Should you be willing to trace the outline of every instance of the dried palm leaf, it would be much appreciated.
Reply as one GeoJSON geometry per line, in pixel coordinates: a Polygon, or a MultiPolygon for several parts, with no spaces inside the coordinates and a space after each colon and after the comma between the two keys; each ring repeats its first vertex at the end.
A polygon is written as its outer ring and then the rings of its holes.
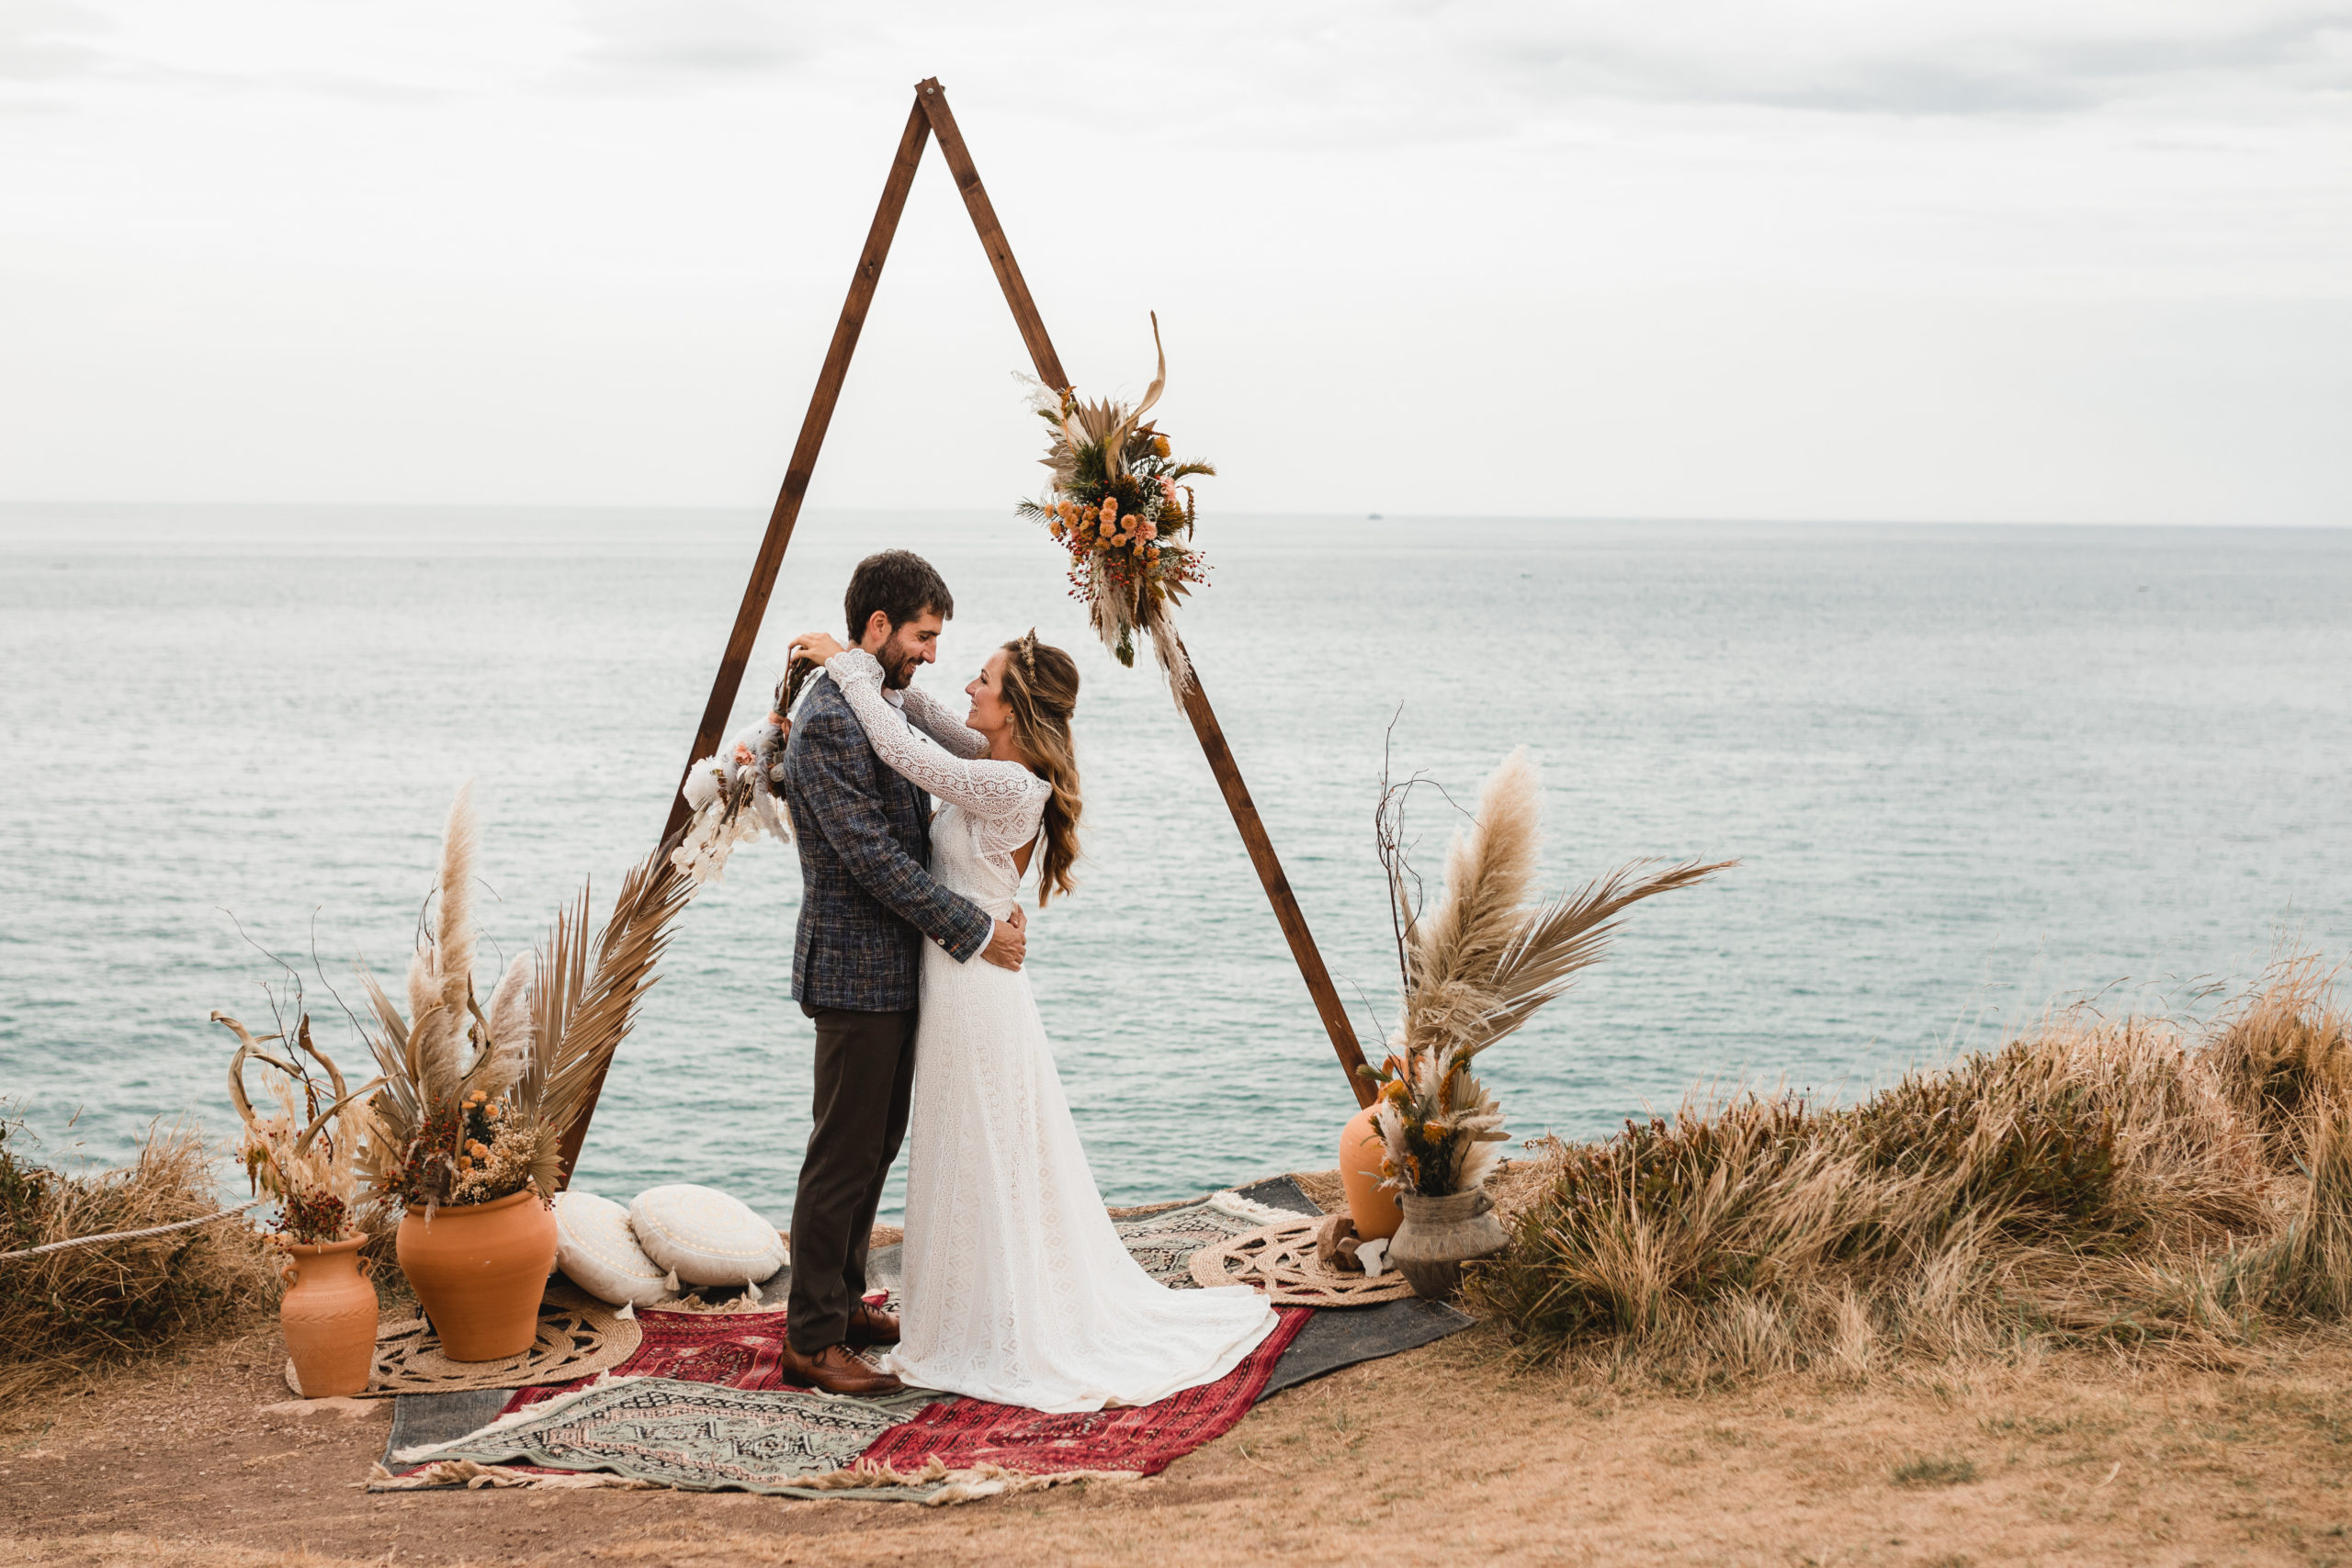
{"type": "MultiPolygon", "coordinates": [[[[584,986],[575,984],[581,960],[577,953],[558,953],[553,938],[540,972],[560,976],[550,988],[565,1003],[559,1008],[542,1004],[538,1011],[545,1040],[556,1042],[546,1056],[539,1111],[553,1128],[568,1133],[632,1024],[636,1008],[657,977],[654,969],[668,942],[671,924],[692,898],[696,886],[670,862],[665,842],[627,874],[610,918],[597,940],[594,959],[584,986]],[[563,973],[568,959],[572,976],[563,973]]],[[[586,896],[583,890],[581,926],[571,927],[573,950],[584,923],[586,896]]],[[[557,937],[563,935],[565,922],[559,920],[557,937]]]]}
{"type": "Polygon", "coordinates": [[[363,963],[357,966],[358,976],[382,1032],[366,1034],[384,1081],[371,1106],[384,1131],[386,1147],[377,1152],[382,1155],[404,1146],[415,1137],[423,1122],[424,1108],[418,1094],[408,1025],[375,976],[363,963]]]}
{"type": "Polygon", "coordinates": [[[1537,1010],[1569,988],[1577,972],[1601,958],[1624,910],[1634,903],[1666,891],[1692,886],[1740,863],[1735,860],[1719,863],[1685,862],[1648,875],[1636,874],[1654,861],[1633,862],[1570,894],[1543,905],[1526,919],[1518,937],[1496,963],[1486,982],[1495,1000],[1463,1053],[1471,1056],[1521,1027],[1537,1010]]]}
{"type": "Polygon", "coordinates": [[[583,885],[572,907],[559,912],[543,944],[537,951],[530,995],[534,1047],[528,1066],[515,1089],[518,1107],[531,1115],[544,1116],[549,1063],[579,1007],[587,985],[587,926],[591,889],[583,885]]]}

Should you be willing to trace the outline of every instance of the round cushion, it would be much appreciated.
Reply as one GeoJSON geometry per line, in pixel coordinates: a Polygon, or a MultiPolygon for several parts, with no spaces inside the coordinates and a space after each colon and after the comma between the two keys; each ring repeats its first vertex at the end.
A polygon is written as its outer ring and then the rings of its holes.
{"type": "Polygon", "coordinates": [[[705,1186],[675,1183],[640,1192],[628,1210],[629,1224],[644,1255],[682,1281],[700,1285],[752,1285],[773,1276],[786,1261],[786,1248],[775,1227],[737,1199],[705,1186]]]}
{"type": "Polygon", "coordinates": [[[614,1201],[575,1190],[558,1193],[554,1206],[558,1230],[556,1263],[562,1272],[590,1296],[610,1304],[650,1305],[668,1297],[665,1269],[649,1258],[639,1247],[631,1228],[628,1210],[614,1201]]]}

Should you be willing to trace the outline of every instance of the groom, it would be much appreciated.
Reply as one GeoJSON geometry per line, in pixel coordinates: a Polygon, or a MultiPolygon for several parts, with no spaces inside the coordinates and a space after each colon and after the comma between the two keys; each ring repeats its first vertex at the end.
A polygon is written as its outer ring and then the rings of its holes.
{"type": "MultiPolygon", "coordinates": [[[[816,1026],[813,1126],[798,1182],[791,1225],[792,1265],[782,1370],[789,1380],[832,1393],[870,1395],[898,1391],[899,1381],[857,1359],[849,1347],[898,1341],[897,1317],[863,1302],[869,1238],[886,1179],[907,1129],[913,1074],[922,942],[934,941],[960,963],[978,957],[1017,971],[1025,953],[1023,921],[1018,908],[1001,924],[928,874],[930,800],[923,793],[877,760],[841,692],[822,675],[811,679],[786,743],[784,791],[803,868],[804,894],[794,953],[792,994],[816,1026]]],[[[925,559],[892,549],[868,558],[856,567],[844,598],[848,639],[883,665],[886,692],[903,691],[920,665],[935,661],[938,634],[955,608],[945,583],[925,559]]]]}

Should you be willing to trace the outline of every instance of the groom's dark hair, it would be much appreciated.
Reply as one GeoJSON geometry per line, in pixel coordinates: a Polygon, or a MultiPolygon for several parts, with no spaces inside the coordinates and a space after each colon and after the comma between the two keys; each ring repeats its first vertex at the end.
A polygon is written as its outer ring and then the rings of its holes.
{"type": "Polygon", "coordinates": [[[883,612],[894,630],[928,611],[948,620],[955,614],[952,595],[937,570],[926,560],[910,551],[893,548],[867,557],[855,568],[844,596],[844,608],[849,642],[859,642],[875,611],[883,612]]]}

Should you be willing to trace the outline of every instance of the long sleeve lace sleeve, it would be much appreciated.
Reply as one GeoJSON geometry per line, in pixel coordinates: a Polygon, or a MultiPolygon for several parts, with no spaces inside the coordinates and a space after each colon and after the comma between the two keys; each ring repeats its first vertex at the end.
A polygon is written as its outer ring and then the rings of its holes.
{"type": "Polygon", "coordinates": [[[989,742],[985,737],[967,727],[949,704],[910,685],[899,694],[902,700],[900,705],[909,721],[953,754],[971,761],[986,755],[989,742]]]}
{"type": "Polygon", "coordinates": [[[826,670],[842,694],[878,759],[910,782],[987,819],[1001,820],[1017,817],[1051,786],[1019,762],[965,760],[922,744],[909,727],[905,716],[886,700],[881,690],[882,670],[876,660],[862,649],[850,649],[832,658],[826,670]]]}

